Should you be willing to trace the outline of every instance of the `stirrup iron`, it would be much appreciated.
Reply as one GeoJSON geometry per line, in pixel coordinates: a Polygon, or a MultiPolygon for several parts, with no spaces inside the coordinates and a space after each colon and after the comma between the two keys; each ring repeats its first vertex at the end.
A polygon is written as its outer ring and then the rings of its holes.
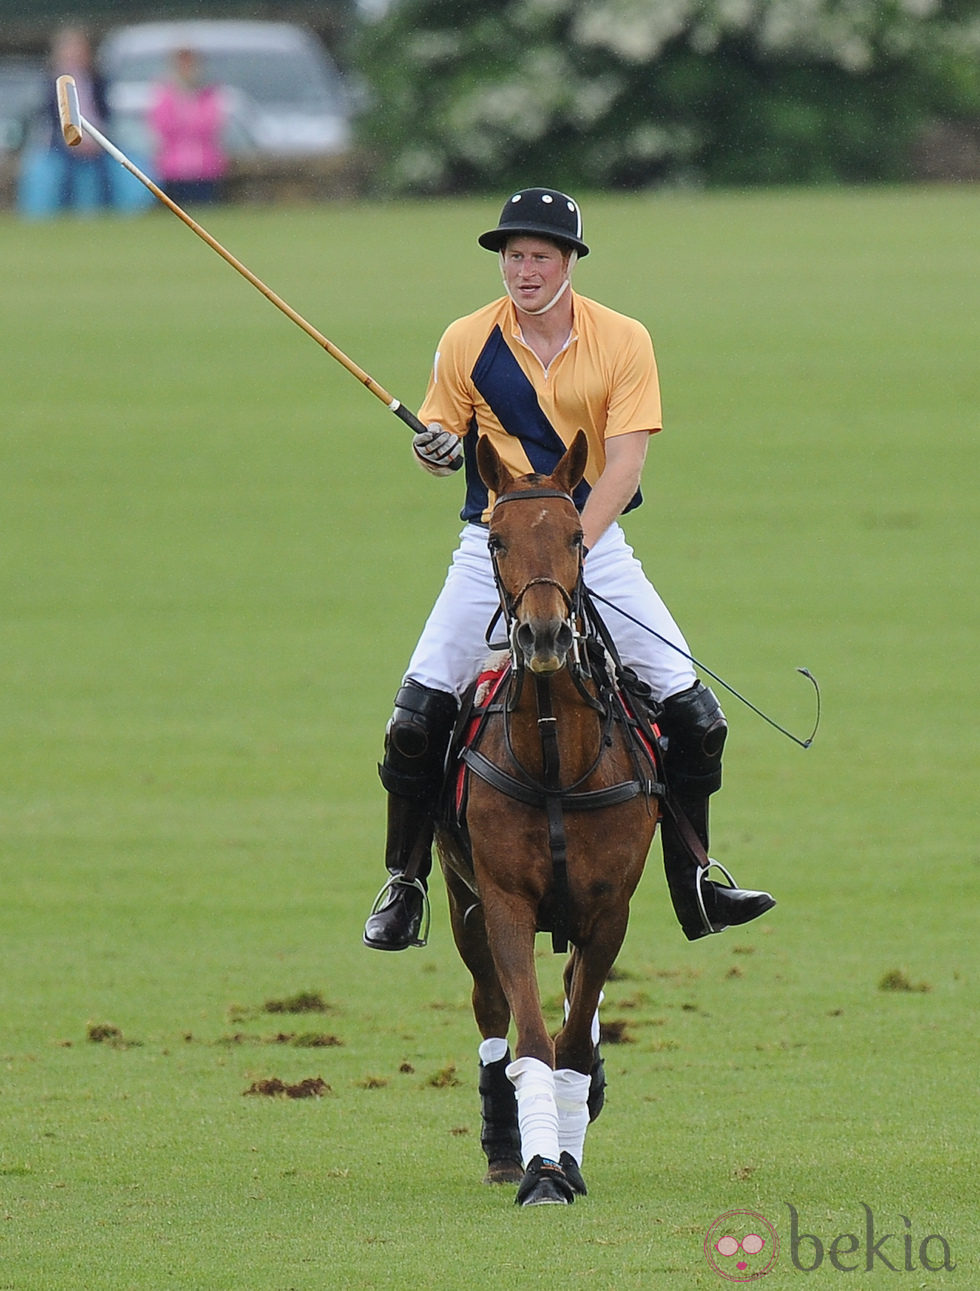
{"type": "Polygon", "coordinates": [[[379,891],[374,901],[368,919],[381,911],[390,895],[396,887],[405,887],[418,891],[422,898],[422,912],[418,934],[414,940],[409,944],[420,948],[426,945],[428,939],[431,913],[427,888],[419,878],[408,879],[401,875],[392,875],[379,891]]]}
{"type": "Polygon", "coordinates": [[[737,889],[738,885],[729,871],[724,865],[713,858],[708,857],[708,865],[703,867],[698,864],[695,885],[695,892],[705,934],[714,934],[724,932],[730,925],[715,926],[708,916],[705,905],[702,884],[710,869],[716,868],[722,872],[729,888],[737,889]]]}

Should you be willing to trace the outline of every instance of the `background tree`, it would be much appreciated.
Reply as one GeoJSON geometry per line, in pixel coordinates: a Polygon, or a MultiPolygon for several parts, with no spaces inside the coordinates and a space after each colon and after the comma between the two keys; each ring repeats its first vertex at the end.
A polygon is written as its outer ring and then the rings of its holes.
{"type": "Polygon", "coordinates": [[[363,138],[377,160],[378,185],[397,192],[439,193],[517,186],[532,172],[568,186],[624,188],[667,181],[735,184],[895,179],[907,174],[912,138],[931,117],[980,116],[980,21],[971,0],[657,0],[452,0],[402,0],[362,33],[357,58],[374,96],[363,122],[363,138]]]}

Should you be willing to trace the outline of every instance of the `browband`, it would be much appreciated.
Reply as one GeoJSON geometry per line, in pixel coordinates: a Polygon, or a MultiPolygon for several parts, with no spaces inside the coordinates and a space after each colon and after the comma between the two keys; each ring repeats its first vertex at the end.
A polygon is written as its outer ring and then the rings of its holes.
{"type": "Polygon", "coordinates": [[[526,489],[506,493],[497,497],[494,504],[494,510],[504,503],[515,500],[531,500],[545,498],[558,498],[566,500],[574,505],[574,500],[571,495],[559,489],[544,487],[533,487],[526,489]]]}

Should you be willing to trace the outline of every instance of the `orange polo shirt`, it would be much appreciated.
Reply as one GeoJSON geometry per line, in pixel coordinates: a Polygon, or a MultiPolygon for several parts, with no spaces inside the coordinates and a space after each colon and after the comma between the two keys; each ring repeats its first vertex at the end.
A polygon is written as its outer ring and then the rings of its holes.
{"type": "MultiPolygon", "coordinates": [[[[487,433],[510,472],[520,475],[535,472],[550,474],[580,428],[585,431],[590,446],[585,479],[575,494],[579,510],[605,467],[605,439],[641,430],[656,432],[662,427],[658,373],[651,339],[643,324],[573,292],[573,323],[569,340],[547,369],[522,339],[516,310],[508,295],[450,324],[442,337],[419,418],[425,423],[437,422],[463,438],[467,491],[462,520],[488,519],[490,499],[475,464],[476,436],[487,433]]],[[[630,510],[641,501],[639,492],[624,510],[630,510]]]]}

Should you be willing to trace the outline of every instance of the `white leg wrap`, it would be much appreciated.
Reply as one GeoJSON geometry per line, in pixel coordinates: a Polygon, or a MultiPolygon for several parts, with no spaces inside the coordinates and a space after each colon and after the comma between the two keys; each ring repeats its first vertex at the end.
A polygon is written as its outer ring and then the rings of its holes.
{"type": "Polygon", "coordinates": [[[590,1076],[568,1069],[560,1069],[554,1073],[555,1096],[558,1114],[558,1134],[560,1150],[569,1153],[580,1166],[583,1159],[585,1138],[589,1123],[589,1115],[587,1103],[590,1086],[590,1076]]]}
{"type": "Polygon", "coordinates": [[[488,1038],[479,1045],[479,1056],[481,1063],[485,1066],[498,1061],[504,1057],[508,1047],[507,1040],[503,1038],[488,1038]]]}
{"type": "Polygon", "coordinates": [[[560,1155],[558,1127],[558,1111],[555,1095],[555,1072],[541,1061],[532,1057],[522,1057],[509,1064],[505,1072],[515,1087],[518,1106],[518,1120],[521,1138],[522,1159],[525,1167],[536,1154],[547,1160],[557,1162],[560,1155]]]}

